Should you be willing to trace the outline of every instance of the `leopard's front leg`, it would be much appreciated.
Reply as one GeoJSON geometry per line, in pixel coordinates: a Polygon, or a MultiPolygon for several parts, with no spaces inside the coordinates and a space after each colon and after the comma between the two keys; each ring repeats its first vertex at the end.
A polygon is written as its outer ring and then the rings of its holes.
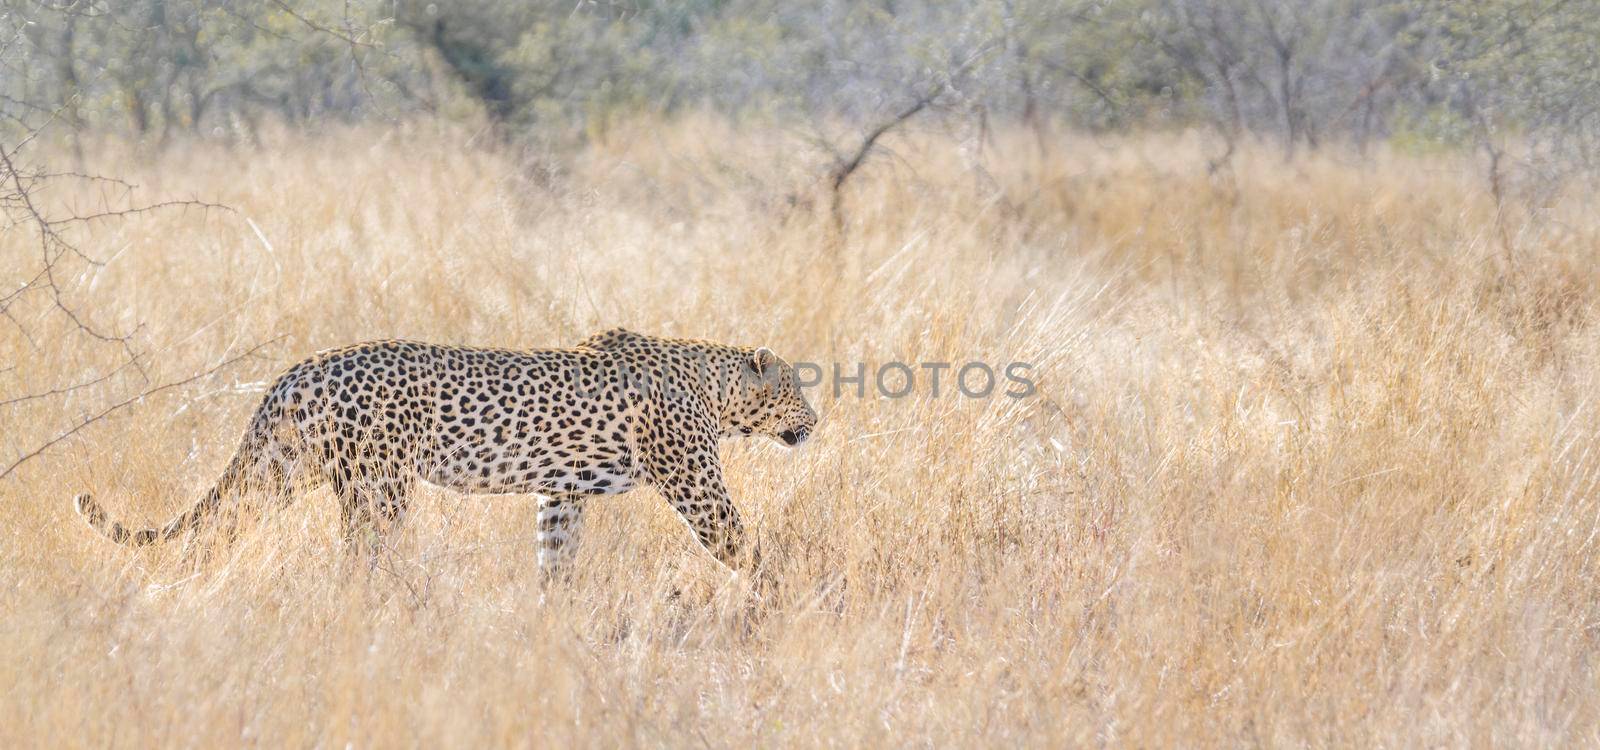
{"type": "Polygon", "coordinates": [[[662,487],[663,494],[703,546],[718,560],[731,569],[753,569],[758,561],[753,547],[747,543],[745,530],[737,510],[733,504],[720,475],[720,469],[711,469],[686,477],[683,482],[662,487]]]}
{"type": "Polygon", "coordinates": [[[681,434],[653,441],[646,450],[645,466],[652,482],[680,516],[703,546],[725,565],[734,570],[755,571],[760,558],[753,545],[747,543],[745,529],[724,483],[715,433],[703,428],[687,430],[681,434]]]}

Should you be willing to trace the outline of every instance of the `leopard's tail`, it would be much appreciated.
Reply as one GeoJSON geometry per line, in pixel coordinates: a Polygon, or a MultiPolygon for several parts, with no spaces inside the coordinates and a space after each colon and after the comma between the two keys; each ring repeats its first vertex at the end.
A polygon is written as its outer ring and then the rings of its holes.
{"type": "Polygon", "coordinates": [[[74,497],[75,510],[95,529],[119,545],[144,546],[166,541],[192,530],[198,530],[217,515],[225,499],[239,493],[249,467],[263,465],[256,459],[263,437],[256,431],[252,431],[246,438],[218,482],[193,506],[159,527],[140,529],[129,529],[120,522],[109,517],[102,507],[87,492],[74,497]]]}
{"type": "Polygon", "coordinates": [[[220,484],[206,493],[194,506],[180,514],[161,527],[131,530],[115,519],[110,519],[101,506],[87,493],[77,495],[74,499],[75,509],[91,526],[116,543],[125,545],[144,546],[171,539],[189,530],[200,528],[207,518],[214,515],[221,502],[220,484]]]}

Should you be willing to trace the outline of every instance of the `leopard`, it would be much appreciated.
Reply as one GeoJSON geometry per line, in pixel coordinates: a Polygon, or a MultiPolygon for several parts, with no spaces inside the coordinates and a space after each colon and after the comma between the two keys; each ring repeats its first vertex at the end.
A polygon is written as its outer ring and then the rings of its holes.
{"type": "Polygon", "coordinates": [[[199,532],[243,497],[264,497],[285,507],[311,489],[329,484],[338,501],[343,539],[382,539],[401,526],[418,482],[469,495],[528,494],[537,498],[536,534],[538,569],[549,579],[570,578],[585,509],[591,499],[649,487],[657,491],[716,560],[736,571],[761,564],[726,486],[719,445],[725,438],[762,436],[792,448],[808,441],[819,420],[794,366],[769,349],[649,335],[616,328],[588,337],[573,347],[521,350],[444,345],[405,340],[371,341],[320,352],[293,365],[275,379],[253,413],[238,448],[212,487],[194,504],[159,527],[133,530],[113,518],[87,493],[75,496],[73,505],[90,526],[117,544],[143,547],[199,532]]]}

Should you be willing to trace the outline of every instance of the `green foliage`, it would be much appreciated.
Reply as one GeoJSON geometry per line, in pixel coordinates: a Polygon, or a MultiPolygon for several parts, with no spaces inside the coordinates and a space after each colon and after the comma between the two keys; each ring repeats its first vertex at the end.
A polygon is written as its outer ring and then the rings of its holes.
{"type": "Polygon", "coordinates": [[[1467,0],[1430,6],[1425,21],[1436,30],[1436,74],[1451,85],[1464,110],[1474,115],[1501,116],[1532,124],[1559,124],[1563,130],[1592,128],[1600,107],[1600,15],[1592,4],[1565,0],[1467,0]]]}
{"type": "Polygon", "coordinates": [[[1475,138],[1475,128],[1472,122],[1458,111],[1442,104],[1437,104],[1420,109],[1396,112],[1388,142],[1400,152],[1416,155],[1435,154],[1470,146],[1475,138]]]}

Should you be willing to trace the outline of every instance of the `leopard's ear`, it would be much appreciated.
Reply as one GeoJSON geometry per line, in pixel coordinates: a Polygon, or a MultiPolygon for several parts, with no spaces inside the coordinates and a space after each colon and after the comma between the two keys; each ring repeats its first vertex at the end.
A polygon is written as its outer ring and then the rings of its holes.
{"type": "Polygon", "coordinates": [[[765,347],[759,347],[754,352],[749,362],[750,369],[757,374],[765,376],[773,373],[778,363],[777,355],[771,350],[765,347]]]}

